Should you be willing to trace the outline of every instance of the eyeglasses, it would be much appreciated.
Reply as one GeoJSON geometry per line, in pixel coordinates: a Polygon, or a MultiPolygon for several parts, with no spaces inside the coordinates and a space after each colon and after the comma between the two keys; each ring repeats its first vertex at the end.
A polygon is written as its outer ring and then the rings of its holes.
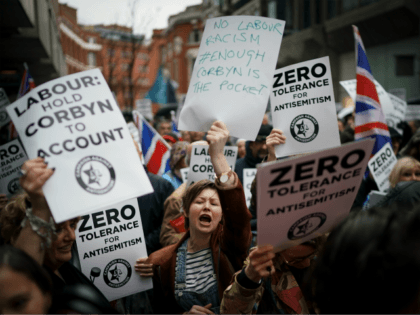
{"type": "Polygon", "coordinates": [[[283,259],[284,260],[286,264],[291,265],[293,265],[292,266],[297,264],[308,259],[312,260],[316,255],[316,253],[314,253],[310,255],[305,257],[293,259],[294,260],[289,261],[285,258],[283,254],[280,254],[283,259]]]}

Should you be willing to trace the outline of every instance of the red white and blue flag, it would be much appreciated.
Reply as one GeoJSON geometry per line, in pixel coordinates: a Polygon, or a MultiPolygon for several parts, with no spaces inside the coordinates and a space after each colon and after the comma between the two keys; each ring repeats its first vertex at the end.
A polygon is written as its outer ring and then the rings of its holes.
{"type": "Polygon", "coordinates": [[[25,67],[20,87],[18,93],[17,99],[18,99],[26,94],[26,93],[35,88],[35,84],[33,79],[29,72],[29,71],[28,67],[26,63],[24,63],[24,67],[25,67]]]}
{"type": "Polygon", "coordinates": [[[175,111],[171,111],[170,114],[171,112],[171,132],[175,134],[179,138],[181,137],[181,133],[179,131],[177,127],[177,124],[175,115],[175,111]]]}
{"type": "Polygon", "coordinates": [[[369,138],[375,139],[375,144],[372,151],[372,156],[374,155],[388,142],[392,145],[390,135],[386,121],[379,99],[370,67],[359,31],[357,27],[353,25],[354,34],[355,38],[357,67],[356,68],[357,87],[356,96],[355,125],[355,140],[359,140],[369,138]]]}
{"type": "Polygon", "coordinates": [[[141,141],[142,152],[145,159],[145,164],[149,172],[158,175],[162,175],[170,170],[169,164],[170,156],[170,150],[171,148],[158,132],[149,124],[137,110],[133,111],[133,116],[135,123],[139,130],[141,141]]]}

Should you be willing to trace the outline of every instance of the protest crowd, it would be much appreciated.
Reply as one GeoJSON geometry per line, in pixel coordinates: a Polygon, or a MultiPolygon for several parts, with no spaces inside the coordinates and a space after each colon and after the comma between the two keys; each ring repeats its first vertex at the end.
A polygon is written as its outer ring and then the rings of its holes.
{"type": "MultiPolygon", "coordinates": [[[[363,92],[358,71],[356,107],[345,115],[321,109],[326,98],[318,97],[317,111],[331,119],[313,125],[319,137],[332,136],[336,140],[306,150],[308,126],[302,117],[291,122],[299,131],[289,131],[289,124],[282,127],[275,115],[294,108],[278,92],[271,94],[271,111],[265,112],[269,92],[258,120],[243,127],[254,131],[255,137],[239,134],[234,123],[234,137],[229,127],[233,125],[222,118],[206,117],[207,113],[201,109],[193,115],[186,117],[197,100],[185,103],[177,123],[174,113],[147,120],[137,111],[109,135],[102,130],[103,146],[109,142],[116,146],[126,178],[148,182],[140,196],[130,192],[134,204],[123,199],[104,201],[101,196],[116,189],[121,176],[114,161],[96,148],[94,135],[62,140],[43,146],[42,137],[36,150],[26,146],[33,139],[28,130],[43,132],[49,118],[34,118],[39,129],[30,129],[16,118],[26,115],[22,109],[34,111],[37,104],[26,107],[32,94],[40,90],[34,89],[9,106],[8,112],[17,130],[22,126],[19,141],[9,136],[9,128],[1,128],[2,139],[22,142],[28,158],[22,161],[17,179],[20,187],[12,194],[0,194],[0,313],[193,314],[229,314],[420,313],[420,257],[420,173],[420,121],[400,121],[397,126],[387,126],[383,114],[375,116],[378,122],[366,137],[367,108],[375,107],[365,99],[378,99],[375,88],[363,92]],[[84,164],[80,162],[70,172],[90,195],[78,195],[69,182],[56,180],[67,160],[57,164],[58,150],[68,157],[74,151],[90,150],[90,160],[84,164]],[[182,121],[206,121],[206,127],[179,131],[176,124],[182,121]],[[117,184],[96,188],[108,174],[117,184]],[[54,188],[67,198],[61,201],[50,193],[54,188]],[[92,202],[90,210],[68,211],[92,202]],[[132,256],[117,256],[122,248],[132,256]],[[128,240],[122,238],[123,233],[132,233],[128,240]],[[335,184],[340,190],[327,192],[335,184]],[[130,291],[123,291],[133,281],[130,291]],[[45,149],[41,155],[38,147],[45,149]]],[[[89,123],[100,128],[97,115],[106,115],[123,120],[122,116],[106,102],[98,101],[89,123]]],[[[328,75],[329,63],[321,58],[312,66],[314,76],[328,75]]],[[[9,152],[16,154],[11,145],[1,150],[2,158],[9,152]]],[[[130,189],[133,184],[129,183],[118,190],[121,196],[130,189]]],[[[339,83],[323,80],[321,89],[339,83]]],[[[56,116],[41,116],[67,120],[56,112],[56,116]]],[[[238,118],[230,117],[238,125],[244,124],[238,118]]],[[[276,71],[274,88],[281,75],[276,71]]]]}

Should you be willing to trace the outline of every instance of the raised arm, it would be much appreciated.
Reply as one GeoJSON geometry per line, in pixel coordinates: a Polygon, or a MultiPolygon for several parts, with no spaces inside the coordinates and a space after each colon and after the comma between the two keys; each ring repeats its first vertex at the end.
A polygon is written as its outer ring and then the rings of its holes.
{"type": "Polygon", "coordinates": [[[276,161],[275,146],[282,144],[285,144],[286,140],[286,136],[284,136],[282,131],[279,129],[272,129],[271,133],[270,134],[266,139],[266,144],[268,152],[268,154],[266,162],[276,161]]]}
{"type": "Polygon", "coordinates": [[[54,169],[48,169],[46,164],[43,158],[38,158],[26,161],[22,167],[23,175],[20,179],[20,186],[28,193],[29,199],[32,205],[32,210],[27,209],[23,224],[22,230],[13,245],[18,248],[24,251],[37,261],[41,265],[43,264],[46,247],[51,244],[54,225],[51,219],[51,214],[46,200],[43,193],[42,188],[44,184],[54,173],[54,169]]]}

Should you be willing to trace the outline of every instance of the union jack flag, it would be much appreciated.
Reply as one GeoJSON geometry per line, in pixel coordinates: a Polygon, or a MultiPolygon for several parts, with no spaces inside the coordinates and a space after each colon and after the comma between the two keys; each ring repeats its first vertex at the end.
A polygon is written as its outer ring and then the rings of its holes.
{"type": "Polygon", "coordinates": [[[375,143],[372,152],[371,156],[375,155],[388,141],[391,144],[391,139],[387,124],[382,109],[374,82],[369,63],[367,58],[366,53],[358,28],[353,25],[354,37],[355,35],[356,57],[357,64],[356,71],[357,85],[355,119],[355,139],[358,140],[369,138],[375,139],[375,143]]]}
{"type": "Polygon", "coordinates": [[[145,160],[145,164],[149,172],[158,175],[162,175],[170,170],[169,164],[170,156],[170,150],[171,148],[158,132],[146,121],[139,111],[135,110],[133,113],[133,117],[136,125],[139,130],[141,141],[142,152],[145,160]]]}
{"type": "Polygon", "coordinates": [[[26,63],[24,63],[24,67],[25,67],[20,87],[18,93],[18,99],[26,94],[26,93],[35,88],[35,84],[33,79],[29,72],[29,71],[28,67],[26,63]]]}

